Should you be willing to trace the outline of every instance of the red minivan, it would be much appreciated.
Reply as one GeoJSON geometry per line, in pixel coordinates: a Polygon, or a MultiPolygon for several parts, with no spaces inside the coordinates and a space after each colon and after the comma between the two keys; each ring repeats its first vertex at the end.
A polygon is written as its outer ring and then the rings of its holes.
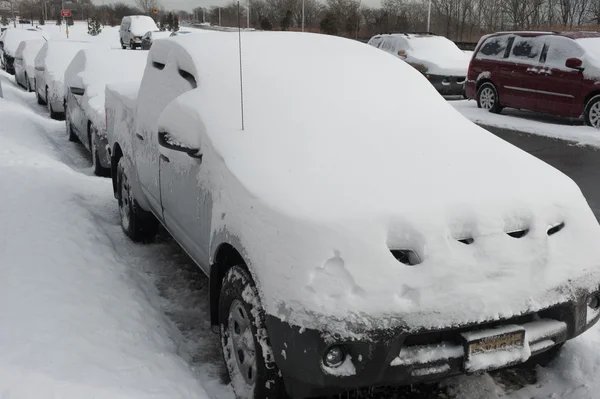
{"type": "Polygon", "coordinates": [[[499,114],[504,107],[509,107],[553,114],[566,117],[583,117],[587,125],[600,128],[600,32],[501,32],[482,37],[478,44],[470,64],[465,89],[467,98],[476,100],[479,107],[499,114]]]}

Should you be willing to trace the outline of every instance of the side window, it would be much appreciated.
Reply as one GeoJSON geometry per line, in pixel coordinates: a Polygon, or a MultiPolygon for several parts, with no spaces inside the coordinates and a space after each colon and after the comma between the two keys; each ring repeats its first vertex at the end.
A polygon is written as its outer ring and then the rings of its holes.
{"type": "Polygon", "coordinates": [[[559,36],[551,36],[547,43],[548,47],[545,62],[546,65],[557,68],[562,68],[569,69],[564,66],[568,58],[581,58],[585,54],[583,50],[574,40],[559,36]]]}
{"type": "Polygon", "coordinates": [[[545,36],[540,36],[536,37],[516,37],[514,41],[509,59],[519,62],[533,63],[538,61],[542,52],[546,38],[545,36]]]}
{"type": "Polygon", "coordinates": [[[510,36],[506,35],[501,36],[496,36],[488,38],[483,44],[477,54],[475,58],[484,59],[500,59],[504,57],[504,54],[507,48],[510,36]]]}
{"type": "Polygon", "coordinates": [[[372,38],[369,43],[370,45],[375,47],[379,47],[381,41],[381,37],[374,37],[376,38],[372,38]]]}
{"type": "Polygon", "coordinates": [[[384,39],[382,44],[380,48],[386,51],[390,52],[394,52],[394,48],[395,42],[394,38],[390,37],[384,39]]]}

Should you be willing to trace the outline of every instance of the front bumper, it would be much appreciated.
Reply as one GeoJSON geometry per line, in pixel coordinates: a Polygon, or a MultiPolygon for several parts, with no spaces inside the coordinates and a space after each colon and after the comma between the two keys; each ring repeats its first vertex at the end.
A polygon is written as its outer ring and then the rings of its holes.
{"type": "Polygon", "coordinates": [[[439,93],[443,95],[464,95],[464,86],[466,81],[466,77],[448,76],[436,75],[424,74],[430,82],[439,93]]]}
{"type": "Polygon", "coordinates": [[[586,292],[567,302],[536,312],[525,314],[517,317],[478,324],[469,324],[424,331],[407,331],[401,328],[367,332],[364,339],[354,340],[342,340],[321,331],[304,329],[289,324],[270,314],[267,318],[267,326],[275,360],[284,377],[286,389],[293,398],[301,398],[340,394],[351,390],[382,386],[395,386],[436,381],[448,377],[471,372],[463,336],[474,331],[482,332],[505,326],[512,326],[525,331],[525,339],[529,351],[523,359],[485,369],[500,368],[520,363],[584,332],[598,321],[600,313],[589,308],[586,301],[590,293],[586,292]],[[352,364],[350,370],[338,373],[323,366],[323,357],[325,352],[332,344],[344,346],[352,364]]]}

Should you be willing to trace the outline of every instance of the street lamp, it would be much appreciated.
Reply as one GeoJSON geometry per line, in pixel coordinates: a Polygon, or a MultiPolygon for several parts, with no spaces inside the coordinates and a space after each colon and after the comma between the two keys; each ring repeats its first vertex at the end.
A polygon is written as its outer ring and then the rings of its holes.
{"type": "Polygon", "coordinates": [[[302,32],[304,32],[305,22],[305,0],[302,0],[302,22],[301,24],[302,28],[302,32]]]}
{"type": "Polygon", "coordinates": [[[430,32],[430,24],[431,12],[431,8],[432,0],[429,0],[428,10],[427,25],[427,32],[430,32]]]}

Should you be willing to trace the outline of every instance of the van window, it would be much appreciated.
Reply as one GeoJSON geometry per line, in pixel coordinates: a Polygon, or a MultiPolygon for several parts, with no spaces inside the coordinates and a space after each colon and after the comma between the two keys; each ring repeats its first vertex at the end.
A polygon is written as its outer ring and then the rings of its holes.
{"type": "Polygon", "coordinates": [[[565,63],[568,58],[582,58],[584,51],[574,40],[559,36],[554,36],[549,38],[545,64],[557,68],[566,68],[565,63]]]}
{"type": "Polygon", "coordinates": [[[502,36],[497,36],[491,37],[486,40],[477,54],[476,58],[487,59],[500,59],[504,57],[504,53],[506,49],[508,44],[508,40],[510,36],[506,35],[502,36]]]}
{"type": "Polygon", "coordinates": [[[514,59],[517,61],[523,61],[534,62],[538,60],[541,54],[546,40],[546,36],[540,36],[536,37],[516,37],[512,46],[510,58],[514,59]]]}
{"type": "Polygon", "coordinates": [[[371,39],[369,43],[371,46],[378,47],[381,43],[382,38],[380,37],[375,37],[371,39]]]}
{"type": "Polygon", "coordinates": [[[395,38],[389,37],[390,38],[385,38],[380,48],[386,51],[390,52],[394,52],[395,42],[396,42],[395,38]]]}

